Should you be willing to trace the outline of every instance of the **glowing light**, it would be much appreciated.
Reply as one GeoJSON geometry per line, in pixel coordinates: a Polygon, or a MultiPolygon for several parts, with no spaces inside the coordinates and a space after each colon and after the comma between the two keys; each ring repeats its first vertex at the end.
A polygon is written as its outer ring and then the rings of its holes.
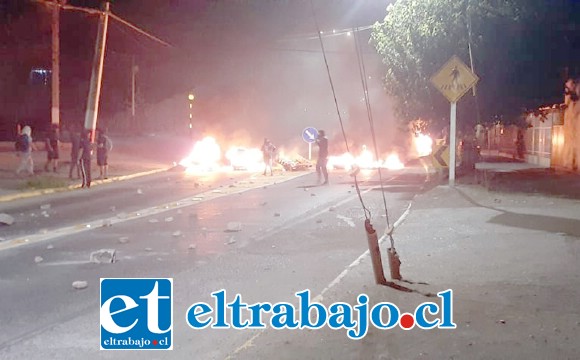
{"type": "Polygon", "coordinates": [[[234,170],[260,171],[264,169],[263,155],[261,150],[257,148],[232,147],[226,152],[225,156],[234,170]]]}
{"type": "Polygon", "coordinates": [[[328,169],[340,169],[351,170],[354,165],[354,157],[349,153],[345,153],[339,156],[329,156],[327,164],[328,169]]]}
{"type": "Polygon", "coordinates": [[[206,137],[203,139],[196,142],[193,149],[189,155],[178,163],[182,166],[185,167],[187,172],[206,171],[213,171],[220,168],[221,150],[219,145],[213,137],[206,137]]]}
{"type": "Polygon", "coordinates": [[[347,33],[347,36],[351,36],[351,32],[349,30],[347,33]]]}
{"type": "Polygon", "coordinates": [[[432,138],[427,135],[419,133],[414,136],[413,141],[415,149],[419,157],[431,155],[432,151],[433,142],[432,138]]]}
{"type": "Polygon", "coordinates": [[[192,101],[194,100],[195,96],[193,94],[189,94],[188,97],[189,100],[192,101]]]}
{"type": "Polygon", "coordinates": [[[375,168],[379,166],[378,162],[373,161],[373,154],[368,150],[367,149],[365,145],[364,144],[361,152],[359,156],[355,158],[355,164],[360,168],[367,169],[371,168],[375,168]]]}
{"type": "Polygon", "coordinates": [[[399,158],[397,154],[393,153],[388,156],[385,161],[383,167],[384,167],[391,170],[399,170],[404,168],[404,165],[399,158]]]}
{"type": "Polygon", "coordinates": [[[392,170],[404,169],[404,165],[399,158],[397,154],[393,153],[388,156],[385,161],[380,160],[375,160],[373,154],[364,145],[363,148],[359,155],[356,157],[349,153],[345,153],[339,156],[330,156],[328,159],[328,169],[342,169],[349,171],[356,167],[362,169],[369,169],[386,168],[392,170]]]}

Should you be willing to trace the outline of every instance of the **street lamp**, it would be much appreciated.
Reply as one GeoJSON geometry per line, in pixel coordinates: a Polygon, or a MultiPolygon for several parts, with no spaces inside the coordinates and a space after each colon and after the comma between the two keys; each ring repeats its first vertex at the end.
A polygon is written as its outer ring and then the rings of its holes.
{"type": "Polygon", "coordinates": [[[192,112],[193,106],[193,102],[195,98],[194,94],[193,93],[189,93],[188,97],[189,103],[189,129],[190,139],[192,139],[192,132],[193,124],[192,126],[193,116],[192,112]]]}

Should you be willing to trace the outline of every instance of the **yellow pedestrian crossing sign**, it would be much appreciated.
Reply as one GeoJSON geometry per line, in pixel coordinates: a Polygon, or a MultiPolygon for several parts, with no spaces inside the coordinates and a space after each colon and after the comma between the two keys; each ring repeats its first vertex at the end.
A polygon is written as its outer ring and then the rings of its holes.
{"type": "Polygon", "coordinates": [[[456,103],[461,97],[477,83],[479,79],[477,75],[472,72],[470,68],[465,65],[457,56],[453,56],[431,79],[432,84],[452,103],[456,103]]]}

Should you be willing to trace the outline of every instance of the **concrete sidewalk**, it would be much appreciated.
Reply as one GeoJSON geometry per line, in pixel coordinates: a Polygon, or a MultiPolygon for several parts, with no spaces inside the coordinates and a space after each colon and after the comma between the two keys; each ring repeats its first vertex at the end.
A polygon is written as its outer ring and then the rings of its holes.
{"type": "MultiPolygon", "coordinates": [[[[103,184],[167,170],[182,158],[186,156],[191,146],[187,140],[162,137],[143,136],[130,138],[115,138],[113,149],[109,156],[109,164],[108,179],[99,181],[99,170],[96,164],[96,157],[93,155],[92,171],[93,185],[97,186],[103,184]]],[[[51,171],[45,172],[46,153],[41,142],[34,143],[38,151],[33,151],[33,157],[35,172],[35,176],[16,175],[15,171],[21,159],[15,155],[13,142],[0,142],[0,203],[17,199],[57,192],[73,190],[80,187],[81,181],[73,172],[73,179],[68,178],[70,163],[70,143],[61,143],[59,168],[57,173],[51,171]]]]}
{"type": "MultiPolygon", "coordinates": [[[[440,186],[415,198],[408,216],[394,234],[395,245],[402,262],[401,271],[403,278],[416,283],[398,282],[419,292],[408,293],[375,284],[370,258],[366,255],[332,282],[322,296],[322,302],[327,305],[341,301],[356,305],[358,294],[368,294],[371,306],[379,302],[393,302],[404,312],[413,312],[419,304],[428,301],[440,303],[440,298],[422,295],[452,289],[454,302],[453,319],[457,326],[455,330],[439,330],[403,329],[380,330],[371,326],[367,335],[361,341],[349,340],[345,330],[332,330],[327,327],[317,330],[267,330],[255,335],[231,357],[237,359],[271,358],[282,359],[541,359],[577,359],[580,349],[580,202],[575,200],[520,194],[513,195],[489,192],[479,186],[459,186],[455,188],[440,186]]],[[[386,277],[389,273],[385,243],[381,247],[386,277]]]]}

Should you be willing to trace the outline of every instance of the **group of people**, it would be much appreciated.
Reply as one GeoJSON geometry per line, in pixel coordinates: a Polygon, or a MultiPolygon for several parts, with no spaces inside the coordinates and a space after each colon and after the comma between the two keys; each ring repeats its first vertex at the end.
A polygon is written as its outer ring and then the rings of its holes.
{"type": "MultiPolygon", "coordinates": [[[[91,162],[93,151],[93,147],[91,135],[91,130],[82,129],[80,132],[78,126],[73,126],[70,130],[71,153],[70,158],[69,178],[73,180],[73,173],[76,173],[77,179],[82,178],[82,187],[90,188],[91,182],[91,162]]],[[[21,159],[20,163],[16,171],[16,175],[24,172],[30,176],[34,175],[34,165],[32,152],[37,150],[32,137],[32,130],[30,126],[24,126],[19,133],[16,143],[17,154],[21,159]]],[[[47,155],[47,159],[44,168],[45,172],[48,172],[52,166],[53,172],[58,172],[60,155],[60,135],[58,125],[53,124],[48,132],[44,142],[47,155]]],[[[107,179],[108,167],[108,155],[112,148],[112,141],[107,135],[105,129],[97,129],[97,137],[95,142],[97,159],[101,179],[107,179]]]]}
{"type": "MultiPolygon", "coordinates": [[[[318,155],[316,165],[316,170],[318,177],[318,182],[324,185],[329,185],[327,166],[328,160],[328,140],[326,137],[324,130],[319,130],[317,139],[315,140],[318,147],[318,155]],[[321,183],[322,178],[325,180],[321,183]]],[[[267,138],[265,138],[261,149],[265,166],[263,175],[267,175],[268,169],[272,177],[273,173],[273,163],[276,157],[277,147],[267,138]]]]}

